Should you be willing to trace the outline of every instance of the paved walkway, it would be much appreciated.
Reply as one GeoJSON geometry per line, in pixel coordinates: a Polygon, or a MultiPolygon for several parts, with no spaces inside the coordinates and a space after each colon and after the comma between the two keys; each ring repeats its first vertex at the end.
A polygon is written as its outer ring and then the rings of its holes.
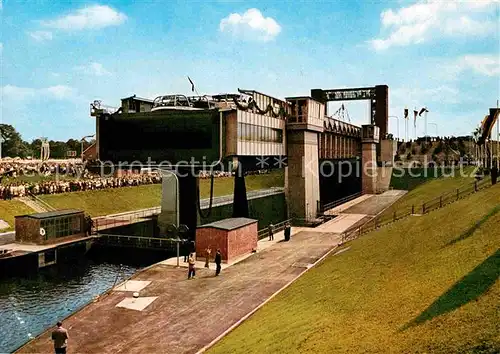
{"type": "Polygon", "coordinates": [[[378,195],[374,195],[342,211],[342,213],[349,214],[363,214],[369,216],[375,216],[384,210],[391,205],[405,194],[406,194],[406,191],[394,190],[390,190],[378,195]]]}
{"type": "MultiPolygon", "coordinates": [[[[221,276],[215,277],[213,268],[203,269],[204,262],[198,262],[197,278],[188,281],[184,262],[179,269],[169,264],[176,264],[176,258],[155,265],[135,275],[129,283],[128,291],[111,291],[64,321],[64,325],[70,331],[69,353],[195,353],[219,337],[227,330],[300,275],[339,244],[341,240],[340,233],[347,228],[371,218],[371,214],[384,209],[405,193],[392,191],[380,195],[362,198],[334,219],[318,228],[292,228],[291,242],[283,242],[283,232],[277,233],[274,241],[260,240],[257,253],[239,260],[236,264],[224,265],[221,276]],[[134,286],[145,285],[138,299],[133,299],[134,286]],[[351,209],[359,211],[354,213],[351,209]]],[[[51,352],[52,346],[49,330],[20,349],[19,353],[32,353],[51,352]]]]}
{"type": "MultiPolygon", "coordinates": [[[[134,276],[133,280],[152,282],[140,291],[140,297],[153,297],[154,301],[142,311],[128,309],[115,306],[125,299],[131,300],[132,292],[115,291],[111,292],[64,321],[64,326],[70,330],[69,353],[194,353],[208,344],[284,286],[306,270],[315,262],[336,246],[340,240],[339,235],[307,231],[303,231],[292,236],[291,242],[279,242],[224,270],[219,277],[214,277],[214,270],[198,269],[196,279],[187,281],[186,269],[163,265],[156,265],[134,276]]],[[[22,348],[17,352],[30,353],[52,352],[53,348],[48,331],[22,348]]]]}

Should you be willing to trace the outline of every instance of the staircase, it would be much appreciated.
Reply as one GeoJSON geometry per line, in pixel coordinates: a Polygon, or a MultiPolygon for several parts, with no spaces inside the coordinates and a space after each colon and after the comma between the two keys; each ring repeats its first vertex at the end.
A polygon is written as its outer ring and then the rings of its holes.
{"type": "Polygon", "coordinates": [[[19,200],[32,209],[36,212],[39,213],[52,211],[57,210],[51,206],[47,203],[41,199],[32,194],[28,194],[24,197],[20,197],[19,200]]]}

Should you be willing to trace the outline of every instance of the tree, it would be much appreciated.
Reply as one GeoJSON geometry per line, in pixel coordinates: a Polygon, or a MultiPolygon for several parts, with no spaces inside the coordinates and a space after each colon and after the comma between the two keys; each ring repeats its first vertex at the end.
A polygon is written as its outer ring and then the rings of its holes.
{"type": "Polygon", "coordinates": [[[17,157],[26,158],[31,152],[29,146],[22,139],[21,135],[16,131],[12,125],[4,124],[0,124],[0,133],[2,137],[2,157],[17,157]]]}

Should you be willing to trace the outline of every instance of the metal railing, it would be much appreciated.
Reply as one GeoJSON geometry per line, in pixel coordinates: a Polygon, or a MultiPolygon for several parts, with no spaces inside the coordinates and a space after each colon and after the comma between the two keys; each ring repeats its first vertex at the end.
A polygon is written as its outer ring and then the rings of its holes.
{"type": "MultiPolygon", "coordinates": [[[[279,232],[285,229],[286,224],[288,223],[292,224],[292,219],[288,219],[286,220],[273,225],[272,227],[273,233],[279,232]]],[[[260,240],[268,236],[269,234],[269,227],[267,227],[258,231],[258,239],[260,240]]]]}
{"type": "Polygon", "coordinates": [[[175,251],[177,247],[177,243],[183,243],[187,241],[183,239],[170,238],[150,237],[130,236],[126,235],[106,234],[98,234],[96,241],[101,244],[113,246],[129,247],[136,248],[142,248],[160,250],[175,251]]]}
{"type": "Polygon", "coordinates": [[[92,218],[93,222],[93,227],[92,232],[95,233],[104,230],[120,226],[124,226],[133,223],[140,222],[149,217],[159,214],[161,210],[161,207],[152,207],[154,208],[149,208],[135,211],[127,212],[111,215],[96,217],[92,218]]]}
{"type": "Polygon", "coordinates": [[[357,193],[353,194],[342,198],[336,201],[328,203],[322,203],[321,201],[317,201],[318,206],[317,204],[318,213],[323,213],[326,211],[334,208],[345,203],[355,199],[363,195],[362,191],[357,193]]]}
{"type": "Polygon", "coordinates": [[[392,214],[389,215],[385,214],[374,218],[360,226],[354,226],[344,231],[342,235],[342,243],[349,241],[371,231],[408,217],[412,215],[422,215],[441,208],[479,191],[487,188],[491,186],[490,180],[486,178],[463,187],[445,192],[439,196],[425,202],[420,205],[413,205],[400,211],[394,210],[392,214]]]}
{"type": "Polygon", "coordinates": [[[39,204],[45,209],[49,211],[55,211],[56,209],[46,202],[34,194],[30,192],[27,192],[27,196],[31,199],[32,199],[34,203],[38,203],[39,204]]]}

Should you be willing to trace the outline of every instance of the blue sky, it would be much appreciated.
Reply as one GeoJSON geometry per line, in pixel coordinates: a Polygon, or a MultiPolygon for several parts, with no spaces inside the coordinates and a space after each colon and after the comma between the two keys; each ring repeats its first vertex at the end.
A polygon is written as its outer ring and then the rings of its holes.
{"type": "MultiPolygon", "coordinates": [[[[99,98],[106,104],[118,107],[120,99],[134,94],[150,98],[167,93],[190,93],[189,74],[200,93],[236,92],[238,88],[253,89],[278,97],[309,95],[312,88],[339,88],[387,84],[390,89],[390,115],[402,116],[404,108],[428,106],[428,123],[437,123],[439,136],[469,134],[500,97],[500,5],[498,0],[453,1],[330,1],[324,2],[180,1],[108,1],[102,2],[35,0],[30,1],[3,0],[1,44],[2,64],[2,123],[13,124],[25,139],[45,137],[64,140],[95,133],[94,121],[89,115],[89,102],[99,98]]],[[[363,101],[346,103],[352,121],[357,124],[368,124],[368,103],[363,101]]],[[[390,118],[390,130],[397,136],[396,119],[390,118]]],[[[424,131],[423,121],[419,121],[416,132],[421,136],[424,131]]],[[[404,123],[400,119],[400,136],[404,136],[404,123]]],[[[437,127],[429,125],[429,133],[434,134],[437,127]]]]}

